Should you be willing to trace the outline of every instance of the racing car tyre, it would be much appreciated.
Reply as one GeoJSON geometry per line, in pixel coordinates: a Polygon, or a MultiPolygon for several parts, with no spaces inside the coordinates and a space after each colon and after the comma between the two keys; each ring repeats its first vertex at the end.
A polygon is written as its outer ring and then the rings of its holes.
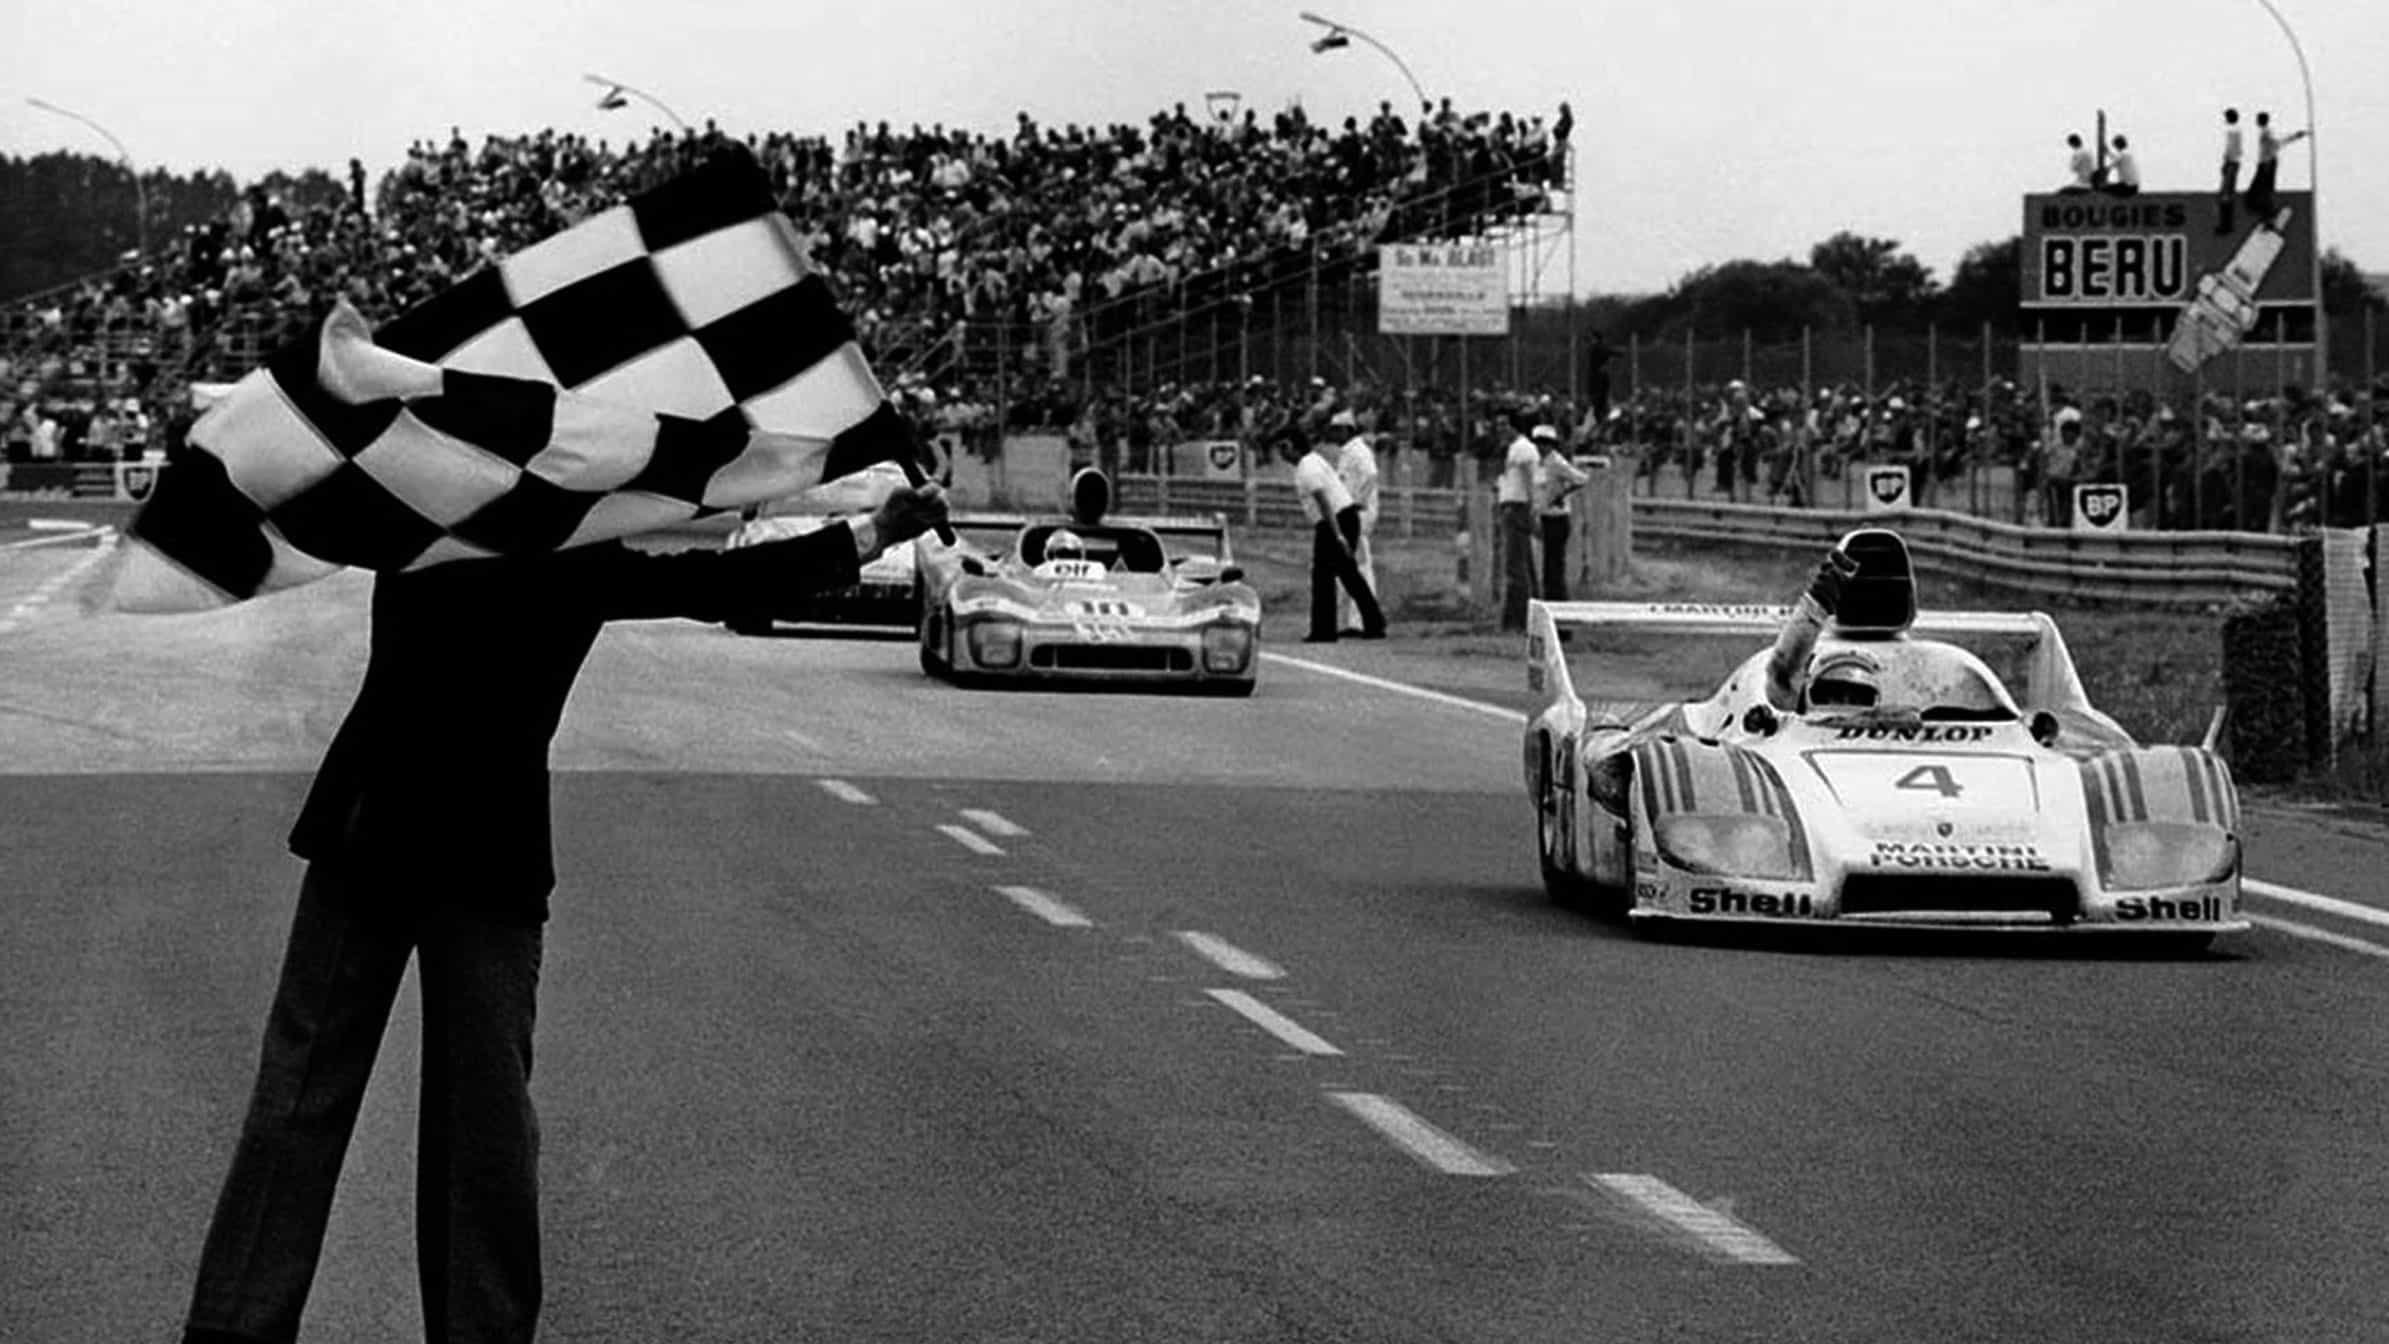
{"type": "Polygon", "coordinates": [[[1609,915],[1617,908],[1615,902],[1600,899],[1600,888],[1588,879],[1557,866],[1550,859],[1551,842],[1548,805],[1538,805],[1536,815],[1538,861],[1546,892],[1550,900],[1560,908],[1609,915]]]}

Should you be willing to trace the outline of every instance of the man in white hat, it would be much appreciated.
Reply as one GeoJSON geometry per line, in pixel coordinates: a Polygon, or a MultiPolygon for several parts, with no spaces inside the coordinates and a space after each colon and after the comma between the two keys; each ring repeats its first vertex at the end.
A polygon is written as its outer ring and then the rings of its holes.
{"type": "MultiPolygon", "coordinates": [[[[1346,408],[1337,410],[1328,420],[1331,433],[1345,436],[1337,452],[1336,469],[1358,511],[1359,531],[1353,550],[1355,564],[1371,594],[1377,592],[1377,580],[1373,566],[1372,537],[1379,514],[1379,467],[1369,435],[1361,430],[1355,412],[1346,408]]],[[[1363,628],[1360,610],[1350,591],[1340,591],[1338,606],[1338,630],[1343,635],[1359,634],[1363,628]]]]}
{"type": "Polygon", "coordinates": [[[1555,425],[1538,422],[1530,432],[1530,439],[1541,453],[1536,479],[1540,538],[1542,547],[1541,596],[1548,601],[1568,601],[1566,557],[1572,531],[1571,496],[1590,481],[1590,474],[1572,460],[1555,425]]]}

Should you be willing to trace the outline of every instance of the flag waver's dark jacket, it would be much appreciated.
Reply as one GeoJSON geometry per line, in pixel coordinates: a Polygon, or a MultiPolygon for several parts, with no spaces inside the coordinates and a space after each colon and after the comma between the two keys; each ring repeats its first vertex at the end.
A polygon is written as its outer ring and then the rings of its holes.
{"type": "Polygon", "coordinates": [[[356,700],[329,748],[289,841],[297,856],[332,866],[380,900],[461,904],[513,923],[544,921],[554,878],[549,811],[548,752],[575,679],[605,622],[681,617],[711,622],[775,614],[801,594],[855,582],[859,568],[852,531],[835,524],[802,537],[733,551],[639,552],[617,541],[528,556],[457,562],[375,578],[369,662],[356,700]]]}

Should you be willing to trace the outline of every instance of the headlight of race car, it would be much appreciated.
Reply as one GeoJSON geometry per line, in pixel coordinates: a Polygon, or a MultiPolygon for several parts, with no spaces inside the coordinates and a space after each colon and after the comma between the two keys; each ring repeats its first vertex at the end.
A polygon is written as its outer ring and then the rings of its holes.
{"type": "Polygon", "coordinates": [[[1206,671],[1217,673],[1231,673],[1243,670],[1250,660],[1252,648],[1251,632],[1242,626],[1214,625],[1204,628],[1201,635],[1204,667],[1206,671]]]}
{"type": "Polygon", "coordinates": [[[2134,890],[2183,886],[2216,882],[2225,879],[2238,863],[2237,839],[2221,828],[2183,823],[2136,822],[2112,824],[2105,829],[2106,869],[2101,876],[2109,889],[2134,890]]]}
{"type": "Polygon", "coordinates": [[[1681,814],[1660,817],[1654,828],[1654,841],[1663,855],[1678,866],[1699,873],[1789,880],[1809,878],[1805,864],[1795,862],[1787,825],[1779,819],[1752,815],[1701,815],[1681,814]]]}
{"type": "Polygon", "coordinates": [[[1021,651],[1021,631],[1017,625],[999,622],[981,622],[970,626],[967,631],[967,642],[974,662],[985,667],[1011,667],[1019,662],[1021,651]]]}

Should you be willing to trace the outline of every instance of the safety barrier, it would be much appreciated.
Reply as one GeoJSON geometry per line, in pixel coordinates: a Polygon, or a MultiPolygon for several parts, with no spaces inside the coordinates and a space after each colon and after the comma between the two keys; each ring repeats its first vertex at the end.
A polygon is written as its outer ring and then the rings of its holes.
{"type": "MultiPolygon", "coordinates": [[[[1920,570],[2032,596],[2160,607],[2209,607],[2290,592],[2299,586],[2295,538],[2234,532],[2132,532],[2105,534],[2023,527],[1939,510],[1869,513],[1643,497],[1632,499],[1632,528],[1638,538],[1729,542],[1815,552],[1856,527],[1891,526],[1902,532],[1920,570]]],[[[1227,480],[1125,476],[1118,485],[1124,509],[1218,513],[1249,528],[1288,529],[1302,527],[1302,516],[1289,482],[1275,479],[1227,480]]],[[[1460,527],[1464,493],[1449,489],[1397,488],[1384,490],[1379,535],[1446,535],[1460,527]]]]}
{"type": "Polygon", "coordinates": [[[126,461],[22,462],[0,465],[0,490],[11,493],[60,494],[79,499],[105,499],[138,501],[145,498],[154,482],[161,463],[145,460],[126,461]]]}

